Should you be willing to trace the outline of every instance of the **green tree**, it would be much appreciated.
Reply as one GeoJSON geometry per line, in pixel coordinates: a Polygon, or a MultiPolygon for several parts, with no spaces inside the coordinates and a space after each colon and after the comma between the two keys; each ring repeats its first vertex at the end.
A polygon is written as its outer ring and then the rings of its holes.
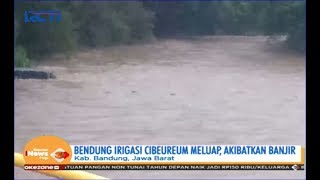
{"type": "Polygon", "coordinates": [[[115,44],[120,43],[126,43],[144,39],[148,38],[152,36],[153,26],[153,14],[150,12],[144,9],[141,2],[116,2],[90,3],[82,2],[76,4],[72,10],[74,23],[76,21],[76,27],[78,34],[78,38],[79,42],[83,45],[92,46],[102,46],[115,44]]]}
{"type": "Polygon", "coordinates": [[[18,28],[17,44],[22,45],[27,51],[29,56],[33,58],[37,58],[45,55],[60,52],[69,52],[75,49],[76,46],[75,35],[73,31],[73,27],[72,18],[69,12],[63,9],[60,9],[63,17],[61,22],[45,23],[25,23],[24,20],[24,14],[23,14],[25,10],[43,10],[50,9],[48,10],[59,9],[56,7],[57,3],[31,3],[27,3],[19,4],[19,11],[17,11],[17,21],[19,29],[18,28]]]}
{"type": "Polygon", "coordinates": [[[190,35],[213,35],[217,34],[232,35],[236,35],[263,34],[272,36],[279,34],[288,34],[287,44],[291,48],[299,50],[304,50],[304,2],[277,2],[273,1],[255,2],[236,2],[232,1],[210,2],[199,1],[169,2],[147,1],[145,2],[101,2],[97,3],[79,2],[22,2],[16,3],[15,10],[15,36],[16,46],[19,46],[19,57],[23,57],[14,60],[29,59],[24,62],[54,53],[66,53],[71,52],[79,46],[89,46],[93,47],[135,42],[148,39],[155,34],[158,37],[167,36],[190,35]],[[62,11],[62,22],[58,23],[24,23],[24,10],[53,10],[56,9],[62,11]]]}

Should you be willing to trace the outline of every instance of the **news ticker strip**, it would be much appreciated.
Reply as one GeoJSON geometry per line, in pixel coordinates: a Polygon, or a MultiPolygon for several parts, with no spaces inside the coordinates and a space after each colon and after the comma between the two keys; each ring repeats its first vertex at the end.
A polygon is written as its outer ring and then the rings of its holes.
{"type": "Polygon", "coordinates": [[[217,164],[213,165],[128,165],[118,164],[120,165],[115,164],[111,165],[101,164],[102,165],[97,164],[93,165],[94,164],[81,164],[77,165],[73,164],[74,165],[24,165],[24,170],[304,170],[304,164],[264,164],[250,165],[246,164],[240,165],[242,164],[236,165],[232,164],[228,165],[225,164],[221,165],[217,164]]]}

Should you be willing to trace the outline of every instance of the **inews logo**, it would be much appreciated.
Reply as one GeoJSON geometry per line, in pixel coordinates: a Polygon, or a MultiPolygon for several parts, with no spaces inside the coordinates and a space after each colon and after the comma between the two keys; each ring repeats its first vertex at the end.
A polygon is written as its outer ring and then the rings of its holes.
{"type": "MultiPolygon", "coordinates": [[[[33,149],[33,151],[27,151],[25,152],[25,156],[39,157],[39,159],[47,160],[49,159],[49,154],[48,149],[33,149]]],[[[60,148],[51,153],[50,156],[53,158],[58,162],[61,162],[68,157],[69,157],[69,153],[64,150],[61,148],[60,148]]]]}
{"type": "Polygon", "coordinates": [[[71,156],[71,152],[72,152],[70,147],[69,144],[62,139],[55,136],[40,136],[29,141],[24,150],[24,158],[27,164],[54,164],[58,162],[59,163],[66,163],[70,162],[71,156]]]}

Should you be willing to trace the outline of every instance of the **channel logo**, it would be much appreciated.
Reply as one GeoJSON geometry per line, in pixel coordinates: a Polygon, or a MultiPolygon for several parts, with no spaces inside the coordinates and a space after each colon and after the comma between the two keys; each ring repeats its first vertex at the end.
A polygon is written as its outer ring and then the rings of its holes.
{"type": "Polygon", "coordinates": [[[64,150],[65,149],[60,148],[56,150],[52,153],[51,152],[51,157],[56,160],[56,161],[61,163],[63,161],[68,157],[69,157],[69,153],[64,150]]]}
{"type": "Polygon", "coordinates": [[[72,150],[70,146],[66,141],[59,137],[55,136],[38,136],[29,141],[25,146],[23,156],[26,163],[26,164],[31,165],[54,165],[58,163],[61,164],[69,164],[72,157],[72,150]]]}

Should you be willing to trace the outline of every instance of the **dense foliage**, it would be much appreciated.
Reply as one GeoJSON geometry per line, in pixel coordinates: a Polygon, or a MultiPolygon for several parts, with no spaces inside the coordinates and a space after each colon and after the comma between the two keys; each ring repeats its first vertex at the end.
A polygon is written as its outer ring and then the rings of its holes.
{"type": "Polygon", "coordinates": [[[15,16],[15,33],[16,53],[15,60],[17,66],[27,66],[30,61],[29,58],[34,59],[57,52],[69,53],[75,50],[80,46],[96,47],[99,46],[107,46],[122,43],[133,43],[139,41],[147,40],[153,37],[203,35],[215,35],[219,34],[228,35],[266,35],[285,34],[289,37],[287,41],[289,47],[298,50],[304,50],[304,39],[305,34],[304,21],[304,2],[291,1],[285,2],[266,1],[262,2],[208,1],[163,2],[159,1],[151,1],[141,2],[137,1],[135,2],[31,2],[22,2],[16,3],[15,16]],[[53,23],[24,23],[24,11],[29,10],[54,10],[54,9],[62,11],[62,21],[53,23]]]}

